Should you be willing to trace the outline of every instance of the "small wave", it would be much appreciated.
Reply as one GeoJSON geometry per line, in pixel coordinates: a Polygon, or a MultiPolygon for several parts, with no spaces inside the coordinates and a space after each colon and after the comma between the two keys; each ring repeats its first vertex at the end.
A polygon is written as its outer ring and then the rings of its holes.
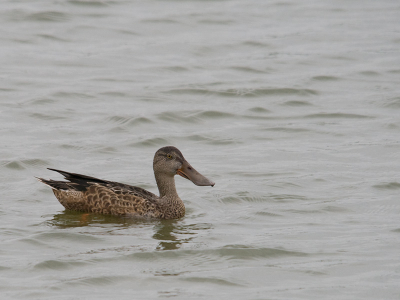
{"type": "Polygon", "coordinates": [[[229,89],[225,91],[225,93],[232,94],[239,96],[250,97],[273,96],[287,95],[308,96],[317,95],[318,93],[317,91],[310,89],[305,89],[285,88],[262,88],[258,89],[240,90],[233,89],[229,89]]]}
{"type": "Polygon", "coordinates": [[[117,153],[118,151],[118,149],[117,148],[108,146],[109,147],[102,147],[94,148],[92,151],[92,152],[97,153],[104,153],[102,154],[107,153],[105,154],[110,153],[117,153]]]}
{"type": "Polygon", "coordinates": [[[324,210],[322,211],[337,213],[348,212],[348,210],[342,207],[335,206],[329,205],[331,206],[327,206],[321,210],[324,210]]]}
{"type": "Polygon", "coordinates": [[[264,48],[269,45],[268,44],[259,42],[257,41],[246,41],[242,43],[242,45],[254,47],[259,47],[264,48]]]}
{"type": "Polygon", "coordinates": [[[145,124],[149,124],[154,123],[153,121],[147,118],[143,117],[136,117],[138,118],[131,119],[128,123],[129,126],[135,126],[145,124]]]}
{"type": "MultiPolygon", "coordinates": [[[[244,191],[238,192],[233,195],[223,197],[218,201],[228,204],[232,204],[246,202],[272,202],[277,201],[282,202],[296,200],[307,200],[304,196],[299,195],[287,194],[276,194],[260,195],[254,194],[244,191]]],[[[298,187],[298,185],[288,183],[287,185],[290,187],[298,187]]],[[[259,177],[256,173],[253,177],[259,177]]]]}
{"type": "Polygon", "coordinates": [[[99,7],[104,7],[109,5],[104,1],[102,0],[101,1],[87,0],[86,0],[69,0],[68,3],[79,6],[99,7]]]}
{"type": "Polygon", "coordinates": [[[83,266],[89,264],[81,261],[68,262],[55,260],[46,260],[35,265],[33,269],[40,270],[48,269],[55,270],[63,270],[70,269],[73,267],[78,267],[83,266]]]}
{"type": "Polygon", "coordinates": [[[372,71],[362,71],[358,73],[365,76],[372,77],[379,76],[380,74],[378,72],[372,71]]]}
{"type": "Polygon", "coordinates": [[[271,113],[271,111],[265,108],[261,107],[257,106],[259,107],[255,107],[248,109],[248,111],[256,113],[261,113],[259,114],[267,113],[271,113]]]}
{"type": "Polygon", "coordinates": [[[228,138],[214,137],[203,135],[191,135],[183,138],[184,140],[199,141],[208,143],[214,145],[226,145],[242,143],[239,141],[234,139],[228,138]]]}
{"type": "Polygon", "coordinates": [[[309,89],[305,89],[285,88],[269,88],[265,89],[257,89],[253,92],[257,95],[290,95],[307,96],[318,95],[319,93],[315,90],[309,89]]]}
{"type": "Polygon", "coordinates": [[[230,89],[218,91],[215,91],[203,88],[186,88],[184,89],[174,89],[167,91],[167,93],[183,95],[205,95],[227,97],[244,97],[251,98],[265,96],[293,95],[302,96],[310,96],[319,94],[316,90],[308,89],[282,88],[271,88],[249,89],[230,89]]]}
{"type": "Polygon", "coordinates": [[[162,68],[166,70],[168,71],[175,72],[185,72],[189,70],[188,68],[180,66],[170,66],[162,68]]]}
{"type": "Polygon", "coordinates": [[[52,96],[56,98],[69,99],[67,100],[76,99],[89,99],[96,98],[93,96],[88,94],[72,92],[57,92],[52,95],[52,96]]]}
{"type": "Polygon", "coordinates": [[[341,79],[339,77],[331,76],[322,75],[320,76],[316,76],[312,77],[312,80],[319,81],[337,81],[341,79]]]}
{"type": "Polygon", "coordinates": [[[307,132],[311,132],[311,130],[303,128],[297,128],[279,127],[269,127],[264,129],[265,131],[282,132],[292,133],[307,132]]]}
{"type": "Polygon", "coordinates": [[[129,280],[129,277],[123,276],[92,276],[88,277],[83,277],[70,279],[62,281],[62,285],[67,286],[73,286],[71,287],[82,286],[86,287],[89,286],[95,286],[102,287],[113,284],[114,285],[119,284],[124,281],[129,280]]]}
{"type": "Polygon", "coordinates": [[[258,215],[264,217],[281,217],[283,216],[275,213],[266,212],[262,211],[257,211],[259,212],[255,212],[255,215],[258,215]]]}
{"type": "Polygon", "coordinates": [[[37,113],[32,113],[30,116],[37,119],[44,120],[63,120],[67,118],[63,116],[50,115],[48,114],[37,113]]]}
{"type": "Polygon", "coordinates": [[[311,106],[312,104],[307,101],[303,101],[294,100],[290,101],[287,101],[281,104],[284,106],[298,107],[305,106],[311,106]]]}
{"type": "Polygon", "coordinates": [[[150,119],[143,117],[132,117],[126,116],[128,117],[122,116],[113,116],[106,119],[105,122],[106,123],[114,125],[124,125],[129,127],[132,126],[132,127],[135,126],[143,124],[149,124],[153,123],[150,119]]]}
{"type": "Polygon", "coordinates": [[[400,189],[400,183],[396,182],[392,182],[388,183],[375,185],[372,187],[379,189],[389,190],[393,190],[400,189]]]}
{"type": "Polygon", "coordinates": [[[153,23],[170,24],[179,24],[180,22],[176,20],[165,18],[156,19],[148,18],[150,19],[145,19],[140,22],[145,23],[153,23]]]}
{"type": "Polygon", "coordinates": [[[229,25],[234,24],[234,21],[230,19],[213,19],[207,18],[209,19],[203,19],[198,21],[198,23],[203,24],[221,25],[229,25]]]}
{"type": "Polygon", "coordinates": [[[31,166],[45,166],[49,165],[49,162],[45,160],[39,159],[26,159],[21,161],[24,165],[31,166]]]}
{"type": "Polygon", "coordinates": [[[17,90],[18,89],[9,88],[1,87],[0,90],[2,92],[13,92],[17,90]]]}
{"type": "Polygon", "coordinates": [[[196,123],[202,120],[215,119],[222,119],[238,117],[237,115],[219,111],[209,110],[207,111],[197,111],[175,112],[165,112],[161,113],[157,116],[160,120],[178,123],[184,122],[185,123],[196,123]]]}
{"type": "Polygon", "coordinates": [[[9,169],[16,170],[24,170],[25,168],[25,167],[21,162],[17,161],[10,161],[12,162],[8,162],[3,164],[4,166],[5,167],[9,169]]]}
{"type": "Polygon", "coordinates": [[[235,117],[235,115],[230,113],[223,112],[219,111],[210,110],[206,111],[203,111],[196,114],[195,117],[202,119],[213,119],[230,118],[235,117]]]}
{"type": "Polygon", "coordinates": [[[273,248],[264,248],[260,247],[260,248],[251,247],[244,245],[227,245],[218,250],[216,250],[220,256],[229,257],[233,259],[249,259],[266,258],[286,256],[307,256],[307,253],[296,251],[290,251],[281,249],[273,248]]]}
{"type": "Polygon", "coordinates": [[[280,173],[274,172],[276,173],[266,172],[261,172],[263,173],[257,172],[249,172],[237,171],[235,172],[230,172],[230,174],[235,176],[236,177],[261,177],[259,178],[267,177],[271,177],[284,175],[288,175],[293,174],[288,172],[286,173],[280,173]]]}
{"type": "Polygon", "coordinates": [[[306,197],[294,194],[272,194],[274,195],[269,195],[270,198],[275,201],[284,202],[290,202],[294,200],[303,200],[303,201],[308,199],[306,197]]]}
{"type": "Polygon", "coordinates": [[[127,260],[136,259],[154,261],[159,259],[163,260],[167,258],[170,259],[177,259],[181,260],[184,256],[190,257],[192,260],[196,260],[196,257],[200,256],[204,259],[211,261],[220,260],[218,259],[224,258],[228,260],[233,259],[251,260],[263,258],[284,257],[292,257],[307,256],[307,253],[274,248],[254,247],[243,245],[227,245],[220,248],[212,249],[187,250],[171,251],[162,251],[138,252],[127,255],[122,259],[129,259],[127,260]]]}
{"type": "Polygon", "coordinates": [[[81,144],[76,145],[74,144],[62,144],[57,146],[60,148],[65,149],[70,149],[76,151],[86,150],[87,148],[86,146],[82,146],[81,144]]]}
{"type": "MultiPolygon", "coordinates": [[[[72,242],[82,243],[86,243],[90,244],[94,242],[101,241],[103,240],[100,238],[94,237],[93,235],[89,234],[83,234],[68,232],[42,232],[44,233],[37,234],[35,237],[36,240],[41,241],[48,241],[53,242],[56,240],[60,240],[72,242]]],[[[78,213],[74,215],[76,215],[80,217],[82,213],[78,214],[78,213]]]]}
{"type": "Polygon", "coordinates": [[[216,91],[214,91],[202,88],[182,88],[178,89],[172,89],[167,91],[167,93],[171,94],[182,95],[215,95],[226,96],[225,93],[216,91]]]}
{"type": "Polygon", "coordinates": [[[182,112],[178,113],[172,112],[164,112],[157,115],[157,118],[161,120],[176,123],[195,123],[199,121],[199,120],[195,118],[190,114],[182,112]]]}
{"type": "Polygon", "coordinates": [[[51,11],[46,11],[44,12],[40,12],[31,14],[27,16],[27,18],[28,20],[45,22],[63,22],[71,18],[66,14],[61,12],[51,11]]]}
{"type": "Polygon", "coordinates": [[[246,196],[230,196],[222,198],[219,201],[226,204],[231,204],[245,202],[267,202],[269,201],[268,197],[258,196],[253,196],[250,195],[246,196]]]}
{"type": "Polygon", "coordinates": [[[48,98],[40,98],[36,99],[29,101],[31,104],[38,105],[46,105],[54,103],[56,103],[56,100],[48,98]]]}
{"type": "Polygon", "coordinates": [[[296,214],[317,214],[322,212],[319,210],[315,210],[309,209],[311,210],[302,209],[304,210],[296,209],[289,209],[285,211],[296,214]]]}
{"type": "Polygon", "coordinates": [[[310,114],[303,117],[306,118],[331,118],[344,119],[342,118],[351,119],[365,119],[369,118],[370,119],[375,117],[357,114],[341,113],[317,113],[315,114],[310,114]]]}
{"type": "Polygon", "coordinates": [[[101,95],[113,97],[119,97],[124,98],[128,97],[128,94],[122,92],[116,91],[110,91],[108,92],[104,92],[99,94],[101,95]]]}
{"type": "Polygon", "coordinates": [[[69,42],[69,40],[58,37],[53,35],[47,34],[38,34],[37,36],[42,38],[45,39],[53,41],[62,42],[69,42]]]}
{"type": "Polygon", "coordinates": [[[158,146],[159,147],[164,146],[171,143],[169,141],[163,138],[148,138],[150,139],[145,139],[138,142],[132,143],[128,146],[137,147],[154,147],[158,146]]]}
{"type": "Polygon", "coordinates": [[[390,99],[389,99],[387,103],[383,105],[385,106],[384,107],[390,108],[394,108],[396,109],[400,108],[400,97],[395,97],[390,99]]]}
{"type": "Polygon", "coordinates": [[[268,72],[261,70],[248,67],[244,67],[238,66],[236,67],[231,67],[230,69],[237,71],[249,73],[260,74],[268,73],[268,72]]]}
{"type": "Polygon", "coordinates": [[[210,277],[195,277],[191,276],[193,277],[185,277],[181,280],[185,281],[197,283],[202,284],[206,283],[207,284],[213,284],[221,286],[221,285],[226,286],[242,286],[242,284],[239,284],[232,281],[228,281],[228,280],[215,277],[214,276],[210,277]]]}

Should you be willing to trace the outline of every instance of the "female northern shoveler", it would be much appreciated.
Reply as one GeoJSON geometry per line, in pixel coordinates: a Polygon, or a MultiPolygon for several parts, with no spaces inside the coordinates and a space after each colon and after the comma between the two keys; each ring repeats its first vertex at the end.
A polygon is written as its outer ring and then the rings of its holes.
{"type": "Polygon", "coordinates": [[[160,195],[159,197],[152,193],[142,188],[82,175],[49,168],[49,169],[60,173],[69,181],[62,181],[46,180],[38,177],[38,180],[51,187],[56,197],[63,206],[69,210],[115,215],[136,216],[148,218],[171,219],[179,218],[185,216],[185,207],[183,202],[179,197],[176,190],[174,176],[177,174],[191,181],[198,186],[214,186],[215,183],[211,181],[196,171],[185,159],[180,151],[176,147],[168,146],[160,149],[155,153],[153,164],[154,173],[160,195]]]}

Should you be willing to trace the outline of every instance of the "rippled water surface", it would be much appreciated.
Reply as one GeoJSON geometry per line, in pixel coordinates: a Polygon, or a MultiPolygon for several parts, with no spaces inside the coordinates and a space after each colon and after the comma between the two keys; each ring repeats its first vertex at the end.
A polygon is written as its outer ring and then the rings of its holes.
{"type": "Polygon", "coordinates": [[[1,144],[0,171],[0,291],[2,299],[340,299],[400,299],[400,201],[400,3],[396,1],[242,1],[236,0],[214,1],[127,1],[121,0],[19,1],[0,1],[0,122],[1,144]],[[57,179],[62,177],[45,169],[51,167],[136,185],[157,193],[152,167],[154,151],[165,145],[176,145],[193,166],[216,183],[214,188],[196,186],[181,177],[176,179],[178,191],[186,206],[187,214],[183,219],[168,221],[146,221],[64,211],[48,187],[36,181],[34,176],[57,179]]]}

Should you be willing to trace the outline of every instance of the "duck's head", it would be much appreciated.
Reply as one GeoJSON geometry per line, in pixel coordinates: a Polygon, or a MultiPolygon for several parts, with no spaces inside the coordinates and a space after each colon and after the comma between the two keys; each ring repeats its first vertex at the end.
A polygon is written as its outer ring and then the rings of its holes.
{"type": "Polygon", "coordinates": [[[176,147],[170,146],[165,146],[167,147],[160,148],[155,154],[153,162],[153,167],[155,174],[158,174],[166,176],[172,176],[179,175],[191,181],[195,184],[199,186],[213,186],[216,184],[202,175],[193,168],[185,159],[180,151],[176,147]]]}

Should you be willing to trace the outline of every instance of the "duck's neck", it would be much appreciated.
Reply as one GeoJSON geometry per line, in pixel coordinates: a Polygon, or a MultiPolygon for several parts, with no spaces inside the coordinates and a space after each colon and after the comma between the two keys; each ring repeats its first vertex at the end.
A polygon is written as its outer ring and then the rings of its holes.
{"type": "Polygon", "coordinates": [[[163,218],[168,219],[182,218],[185,214],[185,207],[183,201],[179,197],[176,190],[175,185],[175,181],[173,176],[165,176],[155,175],[156,180],[160,195],[160,201],[159,203],[161,207],[163,215],[163,218]]]}
{"type": "Polygon", "coordinates": [[[159,191],[160,195],[160,199],[164,197],[172,200],[173,199],[180,199],[177,193],[175,185],[175,181],[173,176],[162,176],[156,173],[155,177],[159,191]]]}

